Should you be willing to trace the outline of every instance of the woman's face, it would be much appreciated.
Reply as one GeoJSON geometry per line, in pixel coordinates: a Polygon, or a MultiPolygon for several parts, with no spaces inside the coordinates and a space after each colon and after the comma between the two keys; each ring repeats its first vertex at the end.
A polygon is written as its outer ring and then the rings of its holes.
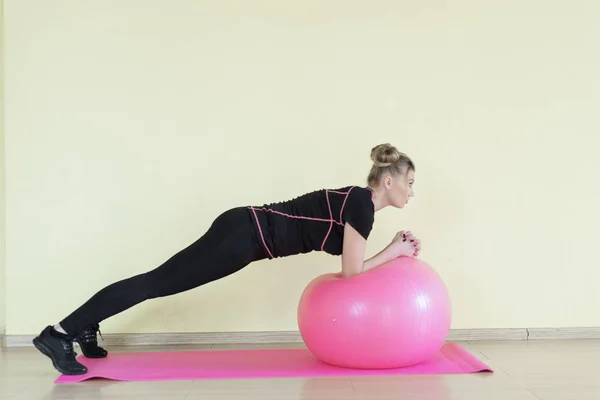
{"type": "Polygon", "coordinates": [[[388,194],[388,202],[393,206],[397,208],[403,208],[408,203],[410,198],[415,196],[413,188],[415,179],[414,172],[415,171],[409,170],[406,174],[393,177],[386,177],[384,184],[388,194]]]}

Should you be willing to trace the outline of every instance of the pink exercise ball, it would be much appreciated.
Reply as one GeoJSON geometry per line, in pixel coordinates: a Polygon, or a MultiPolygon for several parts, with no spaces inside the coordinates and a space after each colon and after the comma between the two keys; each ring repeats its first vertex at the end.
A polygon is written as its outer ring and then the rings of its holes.
{"type": "Polygon", "coordinates": [[[308,284],[300,298],[297,317],[300,333],[308,349],[321,361],[333,365],[348,368],[373,369],[398,368],[416,364],[432,358],[442,347],[447,337],[451,322],[451,304],[447,289],[437,272],[426,263],[416,258],[400,257],[383,265],[351,278],[343,278],[340,273],[331,273],[317,277],[308,284]]]}

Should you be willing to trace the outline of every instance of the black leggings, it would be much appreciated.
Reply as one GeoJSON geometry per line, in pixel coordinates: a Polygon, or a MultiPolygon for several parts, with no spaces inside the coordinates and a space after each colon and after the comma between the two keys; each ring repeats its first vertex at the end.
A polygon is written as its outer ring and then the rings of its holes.
{"type": "Polygon", "coordinates": [[[235,273],[254,261],[268,257],[259,239],[250,214],[247,208],[239,207],[229,210],[218,216],[207,232],[197,241],[175,255],[154,270],[116,282],[102,289],[60,323],[63,329],[70,335],[76,335],[87,327],[102,321],[148,299],[167,296],[186,291],[235,273]]]}

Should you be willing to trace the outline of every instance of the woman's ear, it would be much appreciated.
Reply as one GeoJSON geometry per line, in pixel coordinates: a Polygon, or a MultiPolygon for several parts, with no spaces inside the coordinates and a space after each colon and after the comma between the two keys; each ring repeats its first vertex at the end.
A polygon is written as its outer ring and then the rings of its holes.
{"type": "Polygon", "coordinates": [[[384,180],[384,184],[385,188],[389,190],[392,186],[392,179],[390,175],[387,175],[384,180]]]}

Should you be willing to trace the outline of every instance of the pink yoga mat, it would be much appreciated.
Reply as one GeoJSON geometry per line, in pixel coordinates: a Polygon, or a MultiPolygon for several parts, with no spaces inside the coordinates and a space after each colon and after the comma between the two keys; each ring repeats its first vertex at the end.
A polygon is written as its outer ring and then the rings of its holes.
{"type": "Polygon", "coordinates": [[[106,359],[90,359],[79,357],[79,361],[88,367],[88,374],[73,376],[61,375],[55,383],[71,383],[84,381],[93,378],[101,378],[122,381],[198,380],[206,379],[306,377],[334,376],[400,375],[409,374],[461,374],[487,371],[492,372],[490,368],[457,344],[452,343],[444,345],[434,358],[424,363],[399,369],[367,370],[340,368],[323,363],[317,359],[306,349],[217,350],[160,352],[110,353],[106,359]]]}

